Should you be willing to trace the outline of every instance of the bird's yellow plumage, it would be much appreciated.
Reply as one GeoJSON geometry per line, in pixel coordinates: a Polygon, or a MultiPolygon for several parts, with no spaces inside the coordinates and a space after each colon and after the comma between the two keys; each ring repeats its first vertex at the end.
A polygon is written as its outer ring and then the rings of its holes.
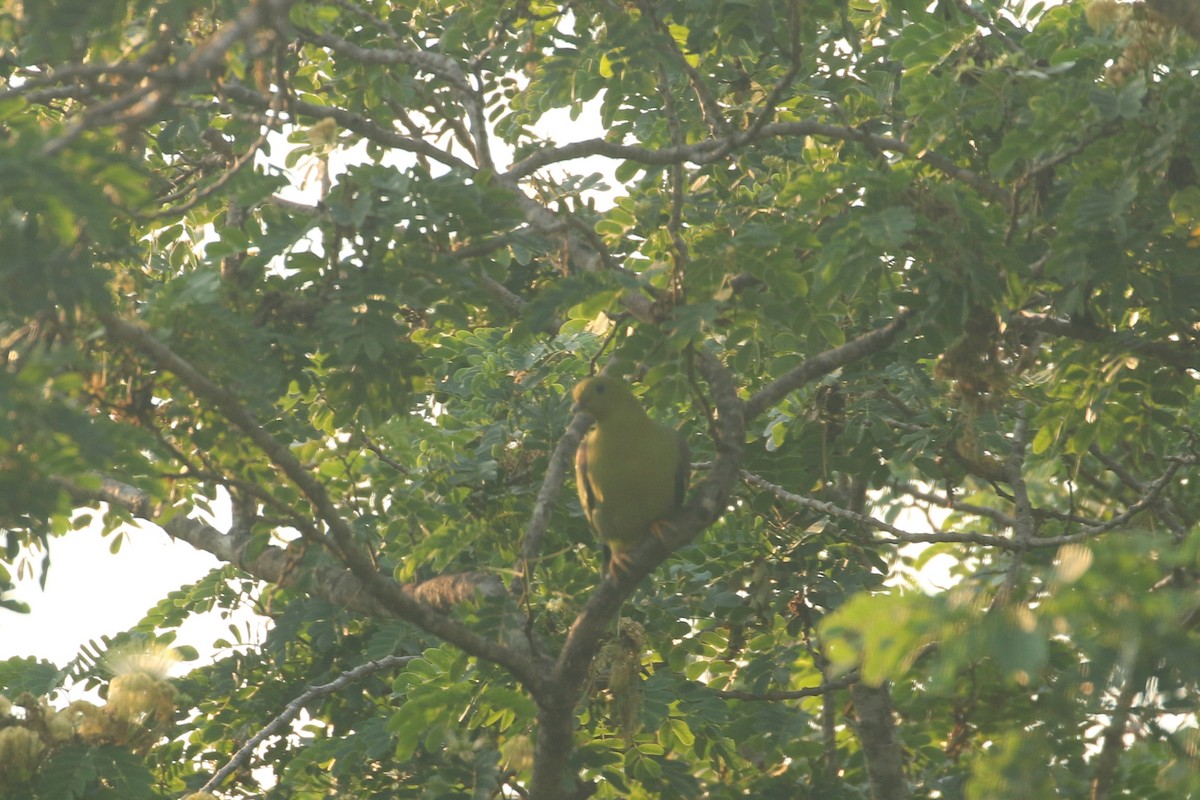
{"type": "Polygon", "coordinates": [[[579,496],[585,515],[611,554],[610,564],[613,570],[622,571],[627,567],[627,552],[653,531],[654,525],[682,505],[690,466],[687,444],[680,434],[650,419],[626,382],[618,378],[602,375],[583,380],[574,389],[575,410],[585,412],[594,418],[595,424],[581,442],[576,458],[576,472],[579,496]]]}

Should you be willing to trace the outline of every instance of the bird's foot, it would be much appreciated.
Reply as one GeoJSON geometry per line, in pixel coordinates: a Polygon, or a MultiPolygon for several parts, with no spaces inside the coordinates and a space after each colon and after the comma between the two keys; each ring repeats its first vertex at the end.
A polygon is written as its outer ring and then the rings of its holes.
{"type": "Polygon", "coordinates": [[[611,550],[609,555],[608,566],[608,570],[610,574],[617,578],[621,577],[627,573],[631,562],[630,552],[618,550],[611,550]]]}
{"type": "Polygon", "coordinates": [[[674,530],[673,526],[663,520],[659,520],[650,524],[649,530],[652,535],[661,542],[665,544],[667,538],[674,530]]]}

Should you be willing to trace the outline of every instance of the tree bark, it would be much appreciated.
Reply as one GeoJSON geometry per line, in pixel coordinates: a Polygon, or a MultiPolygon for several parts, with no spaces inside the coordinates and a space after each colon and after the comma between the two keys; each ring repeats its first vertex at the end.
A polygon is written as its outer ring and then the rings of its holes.
{"type": "Polygon", "coordinates": [[[860,682],[850,688],[858,719],[858,735],[865,759],[873,800],[907,800],[911,795],[911,790],[904,773],[904,756],[902,748],[895,736],[895,726],[889,690],[886,684],[879,687],[872,687],[860,682]]]}

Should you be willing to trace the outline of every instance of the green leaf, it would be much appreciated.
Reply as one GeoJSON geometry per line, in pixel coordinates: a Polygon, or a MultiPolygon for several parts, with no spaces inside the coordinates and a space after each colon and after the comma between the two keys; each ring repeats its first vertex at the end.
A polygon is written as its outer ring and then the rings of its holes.
{"type": "Polygon", "coordinates": [[[0,685],[7,696],[15,697],[25,692],[39,697],[48,694],[60,686],[65,676],[64,672],[50,662],[29,657],[13,657],[0,663],[0,685]]]}
{"type": "Polygon", "coordinates": [[[98,763],[104,760],[97,751],[89,747],[74,745],[68,745],[57,750],[50,756],[39,770],[36,783],[39,796],[61,798],[65,800],[85,797],[100,775],[98,763]]]}

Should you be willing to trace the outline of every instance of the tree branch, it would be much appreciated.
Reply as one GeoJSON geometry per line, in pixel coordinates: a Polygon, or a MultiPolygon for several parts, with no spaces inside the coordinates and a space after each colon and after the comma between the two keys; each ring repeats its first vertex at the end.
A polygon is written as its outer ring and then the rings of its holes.
{"type": "Polygon", "coordinates": [[[1145,491],[1139,499],[1108,521],[1093,525],[1077,533],[1034,540],[1038,546],[1059,545],[1091,538],[1121,527],[1137,515],[1156,506],[1160,501],[1161,494],[1173,480],[1176,472],[1184,466],[1194,464],[1195,458],[1175,457],[1170,459],[1170,463],[1163,475],[1146,485],[1145,491]]]}
{"type": "Polygon", "coordinates": [[[970,0],[953,0],[961,12],[968,16],[982,29],[987,31],[997,40],[1001,42],[1010,53],[1018,53],[1022,51],[1021,46],[1001,30],[993,21],[980,11],[971,5],[970,0]]]}
{"type": "Polygon", "coordinates": [[[543,539],[548,529],[550,518],[578,447],[592,421],[584,414],[575,414],[564,434],[560,438],[550,459],[521,543],[520,562],[516,568],[517,576],[512,583],[512,593],[519,595],[525,592],[532,577],[532,564],[536,563],[541,553],[543,539]]]}
{"type": "Polygon", "coordinates": [[[869,515],[843,508],[832,503],[793,493],[750,472],[740,471],[740,476],[747,484],[769,492],[782,501],[815,511],[821,514],[850,521],[860,526],[888,533],[893,539],[880,541],[891,543],[958,542],[1011,549],[1013,543],[1007,537],[978,533],[962,533],[941,531],[932,533],[918,533],[906,531],[869,515]]]}
{"type": "Polygon", "coordinates": [[[884,350],[892,344],[898,334],[906,325],[911,312],[901,308],[894,319],[883,327],[870,332],[837,347],[814,356],[769,383],[745,402],[745,419],[752,419],[783,399],[786,395],[811,381],[840,367],[884,350]]]}
{"type": "Polygon", "coordinates": [[[991,200],[1007,205],[1009,195],[997,185],[970,170],[960,167],[951,159],[927,149],[914,156],[910,145],[902,140],[871,133],[857,127],[832,125],[812,119],[769,123],[753,131],[735,133],[723,138],[710,138],[688,144],[655,149],[612,142],[597,138],[541,150],[512,165],[504,177],[514,179],[524,177],[550,164],[597,155],[645,164],[664,165],[686,161],[701,164],[719,160],[733,150],[751,142],[767,138],[818,136],[836,140],[860,142],[874,149],[913,157],[953,179],[963,182],[991,200]]]}
{"type": "Polygon", "coordinates": [[[310,686],[285,706],[284,710],[242,745],[230,758],[201,788],[201,792],[215,791],[231,775],[248,764],[255,750],[270,737],[283,731],[309,703],[320,697],[334,693],[377,672],[406,665],[419,656],[399,656],[393,655],[374,661],[370,661],[343,673],[329,683],[310,686]]]}
{"type": "Polygon", "coordinates": [[[331,34],[301,28],[300,36],[304,40],[345,56],[348,60],[365,65],[391,66],[404,65],[439,78],[455,90],[470,94],[472,88],[459,63],[449,56],[425,50],[401,46],[387,48],[379,47],[363,47],[331,34]]]}
{"type": "MultiPolygon", "coordinates": [[[[1096,458],[1125,485],[1144,497],[1149,493],[1149,487],[1135,476],[1122,464],[1101,451],[1098,445],[1093,443],[1088,450],[1096,458]]],[[[1155,503],[1155,511],[1167,526],[1178,539],[1182,539],[1186,534],[1188,526],[1177,516],[1171,504],[1167,499],[1159,497],[1155,503]]]]}
{"type": "Polygon", "coordinates": [[[270,435],[231,392],[215,384],[190,364],[152,336],[148,330],[120,319],[111,314],[103,314],[101,319],[110,335],[149,355],[160,367],[174,374],[200,399],[209,403],[259,447],[269,460],[299,488],[332,535],[334,552],[356,578],[390,610],[392,616],[398,616],[476,656],[504,666],[535,695],[544,691],[545,673],[532,659],[505,646],[476,634],[461,624],[440,614],[432,607],[413,598],[397,583],[376,570],[370,558],[356,543],[353,531],[320,481],[297,460],[288,447],[270,435]]]}
{"type": "Polygon", "coordinates": [[[266,455],[267,459],[301,489],[319,518],[333,534],[333,546],[337,555],[348,563],[365,558],[353,542],[353,534],[324,487],[296,458],[288,446],[278,441],[263,428],[235,394],[213,382],[191,364],[155,338],[148,329],[125,321],[111,314],[103,314],[100,318],[109,334],[151,357],[158,366],[176,375],[200,399],[209,403],[245,434],[266,455]]]}
{"type": "Polygon", "coordinates": [[[495,172],[490,151],[483,99],[471,84],[459,63],[450,57],[424,50],[401,46],[389,48],[363,47],[327,33],[304,30],[300,33],[304,39],[340,54],[352,61],[366,65],[380,65],[384,66],[405,65],[431,74],[446,82],[458,95],[470,121],[475,154],[479,169],[495,172]]]}
{"type": "Polygon", "coordinates": [[[857,731],[867,769],[873,800],[904,800],[911,796],[911,789],[904,774],[904,754],[902,746],[895,737],[895,721],[893,716],[890,692],[887,686],[871,687],[859,682],[850,687],[858,722],[857,731]]]}
{"type": "Polygon", "coordinates": [[[856,668],[839,678],[825,682],[819,685],[796,690],[780,690],[757,693],[740,690],[713,690],[717,696],[726,699],[754,702],[778,702],[820,696],[832,691],[848,688],[860,680],[859,672],[856,668]]]}
{"type": "Polygon", "coordinates": [[[1200,349],[1192,342],[1169,342],[1150,340],[1132,330],[1124,331],[1114,331],[1045,314],[1022,312],[1008,318],[1007,325],[1017,331],[1029,330],[1098,344],[1110,351],[1125,351],[1152,358],[1167,365],[1188,370],[1200,369],[1200,349]]]}
{"type": "Polygon", "coordinates": [[[538,699],[538,729],[530,796],[538,800],[560,797],[563,785],[568,782],[567,765],[573,746],[574,710],[582,692],[591,663],[599,649],[607,626],[618,612],[621,603],[651,571],[673,551],[693,539],[723,513],[741,463],[745,431],[741,400],[728,372],[715,356],[700,350],[698,368],[709,385],[719,417],[716,432],[716,456],[706,478],[694,488],[686,505],[664,521],[667,531],[662,538],[650,537],[632,551],[629,568],[621,573],[609,572],[572,624],[549,679],[548,690],[538,699]]]}
{"type": "Polygon", "coordinates": [[[1126,674],[1117,698],[1115,707],[1112,712],[1110,724],[1106,727],[1102,739],[1101,749],[1095,760],[1095,767],[1090,792],[1090,800],[1107,800],[1111,795],[1118,761],[1125,748],[1124,739],[1134,699],[1140,687],[1132,680],[1132,675],[1126,674]]]}
{"type": "MultiPolygon", "coordinates": [[[[846,509],[831,503],[791,492],[752,473],[742,471],[738,474],[746,483],[769,492],[783,501],[827,515],[843,519],[889,534],[893,538],[878,540],[890,544],[958,542],[993,547],[1009,551],[1049,548],[1093,538],[1122,527],[1137,515],[1156,506],[1162,493],[1173,480],[1175,474],[1182,466],[1196,463],[1193,458],[1174,457],[1165,473],[1154,481],[1145,485],[1145,491],[1139,499],[1105,522],[1094,522],[1074,533],[1050,537],[1032,537],[1024,539],[982,533],[941,531],[922,533],[906,531],[869,515],[846,509]]],[[[1036,510],[1030,509],[1030,516],[1037,516],[1036,510]]]]}
{"type": "MultiPolygon", "coordinates": [[[[285,548],[273,546],[263,548],[250,557],[250,538],[236,533],[226,533],[201,520],[176,514],[161,517],[149,495],[135,487],[107,478],[100,478],[98,488],[88,489],[65,480],[58,481],[77,502],[87,503],[99,501],[120,508],[161,529],[170,536],[237,568],[253,578],[322,598],[346,610],[380,618],[405,618],[367,589],[360,580],[347,570],[326,565],[305,565],[304,569],[297,569],[297,561],[302,555],[299,543],[285,548]]],[[[497,600],[505,595],[504,585],[496,575],[473,572],[444,575],[422,582],[396,585],[415,600],[443,613],[455,605],[473,599],[497,600]]]]}
{"type": "Polygon", "coordinates": [[[1017,417],[1013,432],[1010,453],[1004,464],[1005,478],[1012,490],[1014,507],[1013,554],[1004,580],[993,599],[991,609],[998,608],[1004,604],[1016,586],[1025,554],[1036,536],[1036,523],[1024,478],[1025,451],[1028,445],[1028,410],[1025,402],[1018,404],[1017,417]]]}
{"type": "Polygon", "coordinates": [[[63,134],[47,142],[42,149],[42,155],[53,156],[89,129],[113,122],[119,113],[123,122],[131,124],[150,119],[163,106],[172,100],[180,88],[213,70],[231,48],[239,42],[250,38],[260,31],[273,29],[275,25],[288,18],[288,10],[295,0],[256,0],[243,8],[233,20],[220,28],[216,33],[194,48],[178,63],[147,74],[146,79],[137,83],[132,90],[109,101],[90,107],[75,119],[63,134]]]}
{"type": "Polygon", "coordinates": [[[956,500],[951,496],[944,496],[925,491],[913,485],[898,484],[893,487],[895,491],[907,494],[913,498],[933,505],[962,513],[989,519],[1000,529],[1006,530],[1015,527],[1015,521],[1013,517],[997,509],[956,500]]]}
{"type": "Polygon", "coordinates": [[[720,105],[698,72],[688,61],[686,57],[679,49],[678,45],[667,24],[659,18],[655,12],[655,5],[647,0],[639,0],[638,7],[659,34],[662,42],[658,50],[667,54],[674,66],[685,74],[699,103],[703,117],[714,135],[726,139],[731,130],[731,126],[724,116],[720,105]]]}
{"type": "MultiPolygon", "coordinates": [[[[432,159],[448,167],[470,174],[475,172],[474,166],[426,141],[401,135],[394,130],[379,125],[369,117],[334,106],[317,105],[292,97],[288,102],[288,108],[295,117],[308,117],[319,120],[329,117],[334,119],[338,125],[382,146],[402,150],[432,159]]],[[[221,88],[222,93],[232,99],[262,109],[269,109],[270,97],[241,85],[230,83],[221,88]]]]}

